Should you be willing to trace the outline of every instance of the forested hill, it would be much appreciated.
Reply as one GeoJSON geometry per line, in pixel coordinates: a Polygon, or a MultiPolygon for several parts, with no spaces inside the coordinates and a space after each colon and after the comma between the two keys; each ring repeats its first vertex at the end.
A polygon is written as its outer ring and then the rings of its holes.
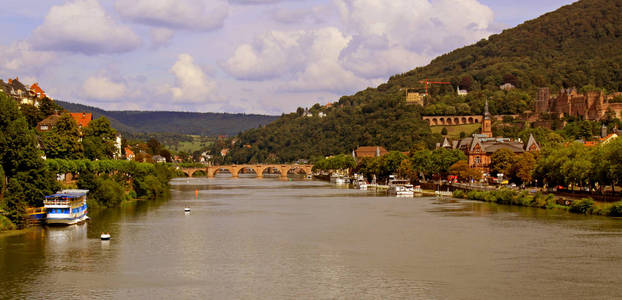
{"type": "Polygon", "coordinates": [[[318,105],[311,109],[317,114],[321,110],[327,117],[305,117],[302,110],[282,117],[277,121],[263,128],[249,130],[239,135],[240,141],[232,150],[229,159],[238,163],[250,161],[289,161],[299,158],[347,153],[360,145],[379,145],[391,150],[407,151],[417,143],[431,145],[440,141],[440,136],[431,134],[430,129],[419,117],[423,113],[430,115],[481,114],[485,99],[490,99],[490,109],[493,114],[514,114],[533,109],[533,100],[537,87],[550,86],[554,94],[558,87],[582,87],[590,84],[613,91],[622,91],[622,0],[583,0],[567,6],[468,46],[438,57],[428,65],[393,77],[386,83],[342,98],[333,107],[323,108],[318,105]],[[450,81],[452,85],[433,86],[426,107],[404,105],[404,88],[424,88],[418,81],[428,79],[450,81]],[[469,91],[468,97],[460,97],[455,94],[456,85],[469,91]],[[500,91],[499,85],[510,83],[518,88],[508,92],[500,91]]]}
{"type": "Polygon", "coordinates": [[[75,112],[92,112],[95,119],[101,116],[105,116],[110,120],[113,127],[123,132],[130,133],[165,133],[188,134],[208,136],[225,135],[235,135],[245,130],[269,123],[277,119],[276,116],[249,114],[205,113],[154,111],[107,111],[94,107],[78,104],[60,101],[55,101],[60,105],[67,110],[75,112]]]}
{"type": "Polygon", "coordinates": [[[507,30],[471,45],[441,56],[435,59],[428,65],[391,78],[385,88],[396,86],[416,86],[416,82],[424,78],[452,81],[454,88],[457,84],[468,90],[495,89],[500,85],[509,82],[523,89],[548,86],[555,88],[564,87],[581,87],[589,84],[615,91],[622,90],[622,47],[622,0],[582,0],[507,30]]]}

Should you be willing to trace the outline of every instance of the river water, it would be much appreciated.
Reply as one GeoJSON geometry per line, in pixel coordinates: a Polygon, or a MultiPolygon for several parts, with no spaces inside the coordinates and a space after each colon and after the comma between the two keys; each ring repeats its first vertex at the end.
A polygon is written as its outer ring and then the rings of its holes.
{"type": "Polygon", "coordinates": [[[397,298],[420,299],[606,299],[622,297],[622,220],[571,215],[565,212],[503,206],[485,203],[427,198],[393,198],[369,192],[344,189],[320,181],[284,181],[273,179],[236,179],[219,178],[215,179],[173,179],[170,199],[137,203],[91,215],[92,220],[86,224],[62,228],[39,228],[22,234],[0,236],[0,299],[19,298],[229,299],[378,299],[397,298]],[[112,241],[100,241],[99,236],[104,230],[111,233],[112,241]],[[191,215],[185,215],[183,211],[185,205],[192,207],[191,215]],[[195,189],[200,191],[195,201],[195,189]]]}

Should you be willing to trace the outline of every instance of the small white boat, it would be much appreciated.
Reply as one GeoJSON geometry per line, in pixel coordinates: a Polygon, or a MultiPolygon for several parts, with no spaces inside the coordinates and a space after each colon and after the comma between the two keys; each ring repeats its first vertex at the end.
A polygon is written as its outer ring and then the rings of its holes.
{"type": "Polygon", "coordinates": [[[102,233],[100,237],[102,241],[103,240],[110,240],[111,238],[110,234],[108,233],[102,233]]]}
{"type": "Polygon", "coordinates": [[[362,190],[366,190],[368,189],[368,185],[366,181],[364,179],[360,179],[359,177],[359,179],[354,181],[354,188],[357,189],[362,190]]]}
{"type": "Polygon", "coordinates": [[[388,195],[395,195],[399,197],[413,197],[414,193],[414,188],[412,184],[410,184],[409,180],[408,180],[393,179],[389,181],[388,195]]]}
{"type": "Polygon", "coordinates": [[[191,211],[189,207],[185,207],[184,210],[185,212],[189,213],[191,211]]]}

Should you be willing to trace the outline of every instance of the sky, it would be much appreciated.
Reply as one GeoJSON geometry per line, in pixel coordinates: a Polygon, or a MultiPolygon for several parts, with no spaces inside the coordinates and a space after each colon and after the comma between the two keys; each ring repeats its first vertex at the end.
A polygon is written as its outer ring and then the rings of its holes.
{"type": "Polygon", "coordinates": [[[164,110],[206,112],[253,113],[277,115],[305,107],[337,101],[341,97],[386,82],[389,77],[425,65],[436,56],[472,43],[573,2],[567,0],[243,0],[3,0],[0,9],[0,25],[4,30],[0,45],[0,79],[17,78],[28,85],[37,82],[52,98],[112,110],[164,110]]]}

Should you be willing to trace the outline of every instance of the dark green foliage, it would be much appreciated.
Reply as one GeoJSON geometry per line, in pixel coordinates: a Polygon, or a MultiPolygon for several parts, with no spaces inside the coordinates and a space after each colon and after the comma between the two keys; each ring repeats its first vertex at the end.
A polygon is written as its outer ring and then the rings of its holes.
{"type": "Polygon", "coordinates": [[[64,114],[58,121],[51,131],[41,133],[41,140],[42,148],[45,153],[47,158],[76,159],[81,158],[83,154],[83,148],[80,142],[80,133],[77,125],[74,119],[68,114],[64,114]]]}
{"type": "Polygon", "coordinates": [[[441,131],[441,135],[446,136],[448,133],[448,131],[446,127],[443,127],[441,131]]]}
{"type": "Polygon", "coordinates": [[[116,150],[115,146],[116,130],[112,128],[107,118],[102,117],[90,122],[83,132],[84,136],[82,144],[83,144],[85,156],[90,159],[108,159],[112,158],[116,150]]]}
{"type": "Polygon", "coordinates": [[[608,215],[612,217],[622,217],[622,202],[617,202],[619,203],[615,203],[610,207],[608,215]]]}
{"type": "Polygon", "coordinates": [[[574,213],[585,214],[591,213],[594,206],[594,202],[593,200],[588,198],[589,199],[584,199],[576,201],[573,201],[571,205],[570,206],[570,211],[574,213]]]}
{"type": "Polygon", "coordinates": [[[37,139],[32,129],[30,129],[25,119],[19,110],[15,101],[7,97],[4,93],[0,93],[0,164],[8,181],[7,190],[3,204],[9,217],[16,225],[20,226],[24,224],[23,216],[26,206],[41,206],[43,196],[55,192],[59,186],[53,173],[49,172],[41,157],[42,153],[37,146],[37,139]]]}
{"type": "Polygon", "coordinates": [[[89,197],[105,207],[114,207],[120,204],[123,200],[127,198],[123,186],[114,180],[106,177],[98,177],[94,183],[95,188],[89,192],[89,197]]]}

